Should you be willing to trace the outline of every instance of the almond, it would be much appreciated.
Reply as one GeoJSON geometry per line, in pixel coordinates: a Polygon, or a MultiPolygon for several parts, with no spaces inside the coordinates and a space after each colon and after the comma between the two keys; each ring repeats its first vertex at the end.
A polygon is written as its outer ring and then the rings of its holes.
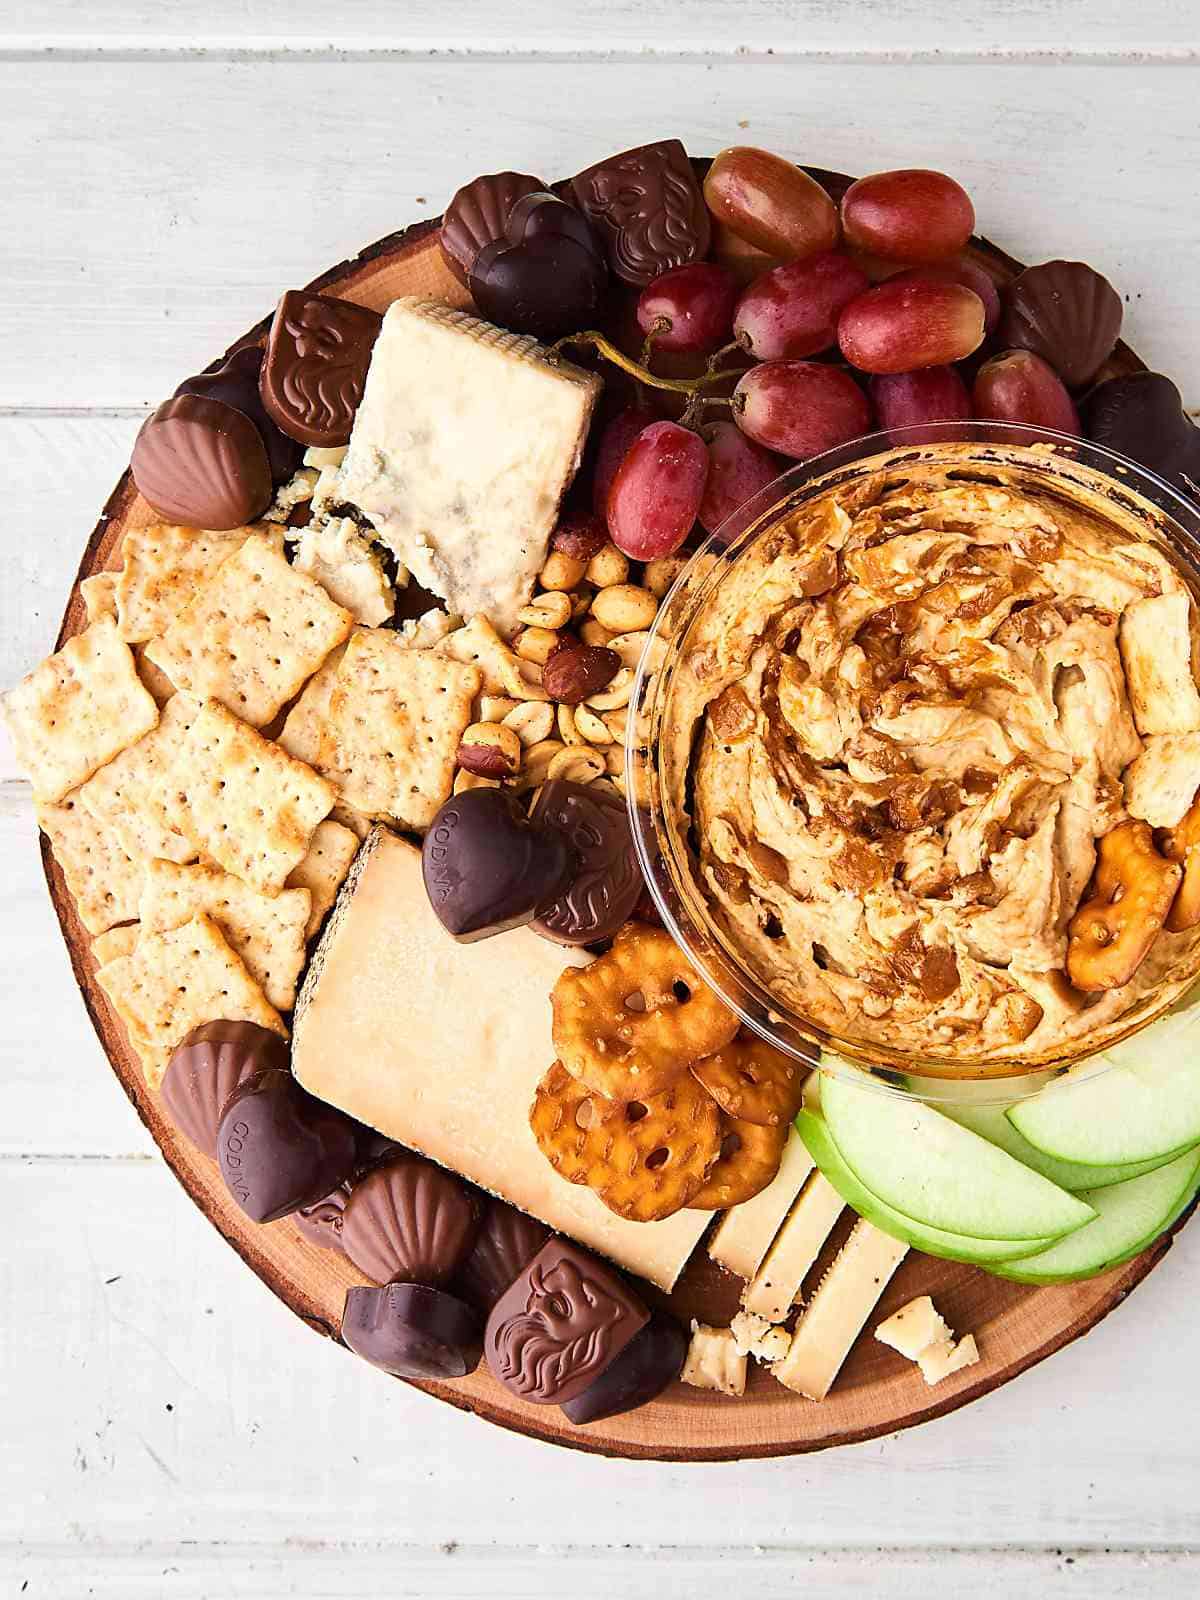
{"type": "Polygon", "coordinates": [[[605,688],[616,675],[621,666],[620,658],[607,647],[578,644],[561,647],[546,661],[543,671],[543,686],[552,699],[568,705],[576,705],[605,688]]]}

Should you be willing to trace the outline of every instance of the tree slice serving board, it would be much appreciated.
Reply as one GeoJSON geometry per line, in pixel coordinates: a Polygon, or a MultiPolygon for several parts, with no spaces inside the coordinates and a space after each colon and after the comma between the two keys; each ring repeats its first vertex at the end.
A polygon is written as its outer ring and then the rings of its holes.
{"type": "MultiPolygon", "coordinates": [[[[687,1461],[740,1459],[801,1453],[872,1438],[950,1412],[1001,1385],[1090,1330],[1139,1284],[1171,1247],[1167,1234],[1134,1261],[1101,1277],[1071,1285],[1032,1289],[910,1251],[873,1313],[826,1401],[816,1404],[785,1389],[763,1370],[755,1368],[743,1399],[729,1398],[675,1384],[657,1403],[581,1430],[568,1423],[557,1408],[524,1405],[493,1379],[484,1364],[465,1381],[419,1385],[434,1396],[527,1436],[610,1456],[687,1461]],[[953,1329],[976,1334],[981,1363],[928,1389],[916,1366],[869,1336],[878,1322],[914,1296],[929,1292],[953,1329]]],[[[200,1155],[174,1128],[146,1086],[121,1024],[95,980],[96,963],[63,878],[43,837],[42,854],[47,881],[81,994],[113,1070],[182,1186],[235,1251],[295,1313],[326,1338],[338,1342],[344,1291],[364,1279],[342,1255],[310,1245],[287,1218],[266,1226],[251,1223],[230,1198],[214,1162],[200,1155]]],[[[402,294],[428,294],[462,307],[471,301],[442,262],[435,219],[386,237],[309,285],[381,311],[402,294]]],[[[127,471],[110,497],[87,545],[65,612],[58,645],[87,625],[79,583],[91,574],[120,565],[119,546],[125,530],[160,520],[140,498],[127,471]]],[[[678,1317],[724,1324],[737,1308],[742,1283],[717,1269],[700,1248],[673,1295],[666,1302],[678,1317]]],[[[1001,280],[1021,269],[1019,264],[985,241],[975,241],[972,253],[1001,280]]],[[[845,1213],[808,1281],[815,1282],[848,1233],[853,1214],[845,1213]]],[[[1116,350],[1105,375],[1141,370],[1140,360],[1123,344],[1116,350]]],[[[809,169],[837,196],[850,179],[809,169]]],[[[268,318],[227,351],[264,340],[268,318]]],[[[363,1364],[363,1383],[389,1381],[363,1364]]]]}

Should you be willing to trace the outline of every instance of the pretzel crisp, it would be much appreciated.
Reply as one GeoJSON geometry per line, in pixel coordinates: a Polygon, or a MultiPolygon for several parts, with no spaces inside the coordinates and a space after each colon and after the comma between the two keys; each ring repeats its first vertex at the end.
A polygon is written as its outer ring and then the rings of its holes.
{"type": "Polygon", "coordinates": [[[729,1117],[764,1128],[789,1124],[800,1109],[807,1070],[802,1064],[755,1036],[744,1031],[730,1043],[713,1054],[693,1063],[690,1070],[729,1117]]]}
{"type": "Polygon", "coordinates": [[[1182,866],[1183,878],[1165,924],[1169,932],[1182,932],[1200,924],[1200,794],[1177,825],[1156,835],[1156,841],[1163,857],[1182,866]]]}
{"type": "Polygon", "coordinates": [[[618,935],[610,952],[585,968],[567,968],[552,991],[554,1047],[567,1069],[593,1092],[619,1102],[656,1096],[681,1076],[693,1062],[727,1045],[737,1031],[738,1019],[704,983],[665,930],[631,922],[618,935]]]}
{"type": "Polygon", "coordinates": [[[540,1149],[558,1173],[572,1183],[588,1185],[611,1211],[629,1220],[644,1222],[660,1220],[685,1207],[700,1190],[720,1156],[723,1136],[722,1119],[714,1100],[686,1073],[660,1095],[642,1100],[612,1101],[593,1093],[556,1062],[539,1083],[530,1115],[530,1125],[540,1149]]]}
{"type": "Polygon", "coordinates": [[[787,1126],[766,1126],[724,1116],[720,1155],[701,1188],[688,1203],[689,1208],[709,1210],[727,1209],[751,1199],[767,1187],[778,1173],[788,1130],[787,1126]]]}
{"type": "Polygon", "coordinates": [[[1130,980],[1149,951],[1170,911],[1184,870],[1177,864],[1166,860],[1155,850],[1150,825],[1142,821],[1128,821],[1111,830],[1099,843],[1096,869],[1088,892],[1068,926],[1067,974],[1076,987],[1088,993],[1119,988],[1130,980]]]}

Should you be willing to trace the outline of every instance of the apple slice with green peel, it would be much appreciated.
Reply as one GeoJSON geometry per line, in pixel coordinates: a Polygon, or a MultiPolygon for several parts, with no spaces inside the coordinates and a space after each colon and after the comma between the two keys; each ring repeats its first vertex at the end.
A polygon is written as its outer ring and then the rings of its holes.
{"type": "Polygon", "coordinates": [[[1173,1153],[1130,1165],[1089,1165],[1060,1160],[1031,1144],[1017,1130],[1002,1107],[987,1105],[945,1105],[940,1108],[955,1121],[1003,1149],[1023,1164],[1070,1192],[1079,1193],[1122,1183],[1157,1168],[1176,1158],[1173,1153]]]}
{"type": "Polygon", "coordinates": [[[922,1102],[862,1087],[847,1078],[824,1076],[821,1085],[821,1108],[827,1127],[843,1159],[865,1188],[903,1215],[932,1227],[977,1239],[1039,1240],[1063,1235],[1093,1219],[1094,1209],[975,1133],[922,1102]]]}
{"type": "Polygon", "coordinates": [[[1031,1284],[1051,1284],[1091,1277],[1134,1258],[1175,1221],[1196,1195],[1200,1180],[1200,1150],[1194,1149],[1157,1169],[1116,1185],[1091,1191],[1085,1197],[1098,1212],[1095,1220],[1051,1245],[1042,1253],[1003,1263],[984,1263],[987,1269],[1000,1276],[1031,1284]]]}
{"type": "Polygon", "coordinates": [[[1039,1241],[1019,1240],[979,1240],[924,1225],[896,1211],[866,1189],[847,1165],[838,1150],[823,1119],[811,1110],[801,1110],[794,1123],[809,1153],[828,1182],[848,1205],[877,1228],[927,1254],[950,1260],[985,1266],[1013,1259],[1029,1259],[1038,1247],[1047,1248],[1058,1241],[1050,1238],[1039,1241]]]}

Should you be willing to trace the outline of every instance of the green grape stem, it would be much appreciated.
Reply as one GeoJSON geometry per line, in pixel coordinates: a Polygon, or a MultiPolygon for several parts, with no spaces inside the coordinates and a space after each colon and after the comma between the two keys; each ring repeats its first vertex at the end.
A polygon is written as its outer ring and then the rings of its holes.
{"type": "Polygon", "coordinates": [[[731,369],[708,371],[694,378],[673,379],[657,375],[625,353],[603,334],[593,329],[563,337],[550,346],[548,354],[551,358],[557,358],[566,346],[588,345],[599,355],[628,374],[640,383],[650,387],[686,395],[696,395],[705,388],[730,376],[731,369]]]}

